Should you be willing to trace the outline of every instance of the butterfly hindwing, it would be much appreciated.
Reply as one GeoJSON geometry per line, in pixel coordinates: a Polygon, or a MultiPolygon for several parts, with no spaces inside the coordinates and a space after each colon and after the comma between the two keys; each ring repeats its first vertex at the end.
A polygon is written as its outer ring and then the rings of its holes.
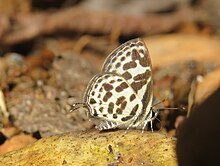
{"type": "MultiPolygon", "coordinates": [[[[113,73],[101,73],[97,75],[90,81],[90,82],[84,95],[84,102],[88,104],[89,108],[90,115],[94,117],[97,117],[103,120],[110,121],[108,122],[113,122],[112,125],[119,125],[125,123],[130,120],[137,114],[139,114],[142,109],[142,104],[140,100],[132,88],[124,78],[117,74],[113,73]]],[[[107,125],[110,123],[106,124],[107,125]]]]}

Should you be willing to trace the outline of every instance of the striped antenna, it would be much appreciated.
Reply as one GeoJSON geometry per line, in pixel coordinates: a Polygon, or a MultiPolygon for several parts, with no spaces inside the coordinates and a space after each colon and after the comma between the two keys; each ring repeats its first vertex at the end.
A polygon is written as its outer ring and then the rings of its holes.
{"type": "Polygon", "coordinates": [[[158,108],[154,109],[154,107],[166,101],[166,99],[163,99],[163,100],[155,104],[151,107],[152,111],[156,113],[157,112],[161,111],[162,110],[179,110],[183,109],[183,110],[186,108],[173,107],[175,108],[165,108],[167,107],[163,108],[158,108]]]}

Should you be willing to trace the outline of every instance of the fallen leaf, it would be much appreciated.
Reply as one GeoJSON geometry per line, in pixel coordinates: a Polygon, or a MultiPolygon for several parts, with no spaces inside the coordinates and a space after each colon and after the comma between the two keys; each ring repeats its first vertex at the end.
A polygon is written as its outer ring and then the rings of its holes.
{"type": "Polygon", "coordinates": [[[219,68],[215,70],[205,76],[201,82],[199,82],[196,90],[195,97],[195,102],[198,104],[200,104],[212,94],[216,90],[220,87],[220,68],[219,68]]]}
{"type": "MultiPolygon", "coordinates": [[[[15,136],[8,140],[2,145],[0,147],[0,154],[4,154],[4,153],[19,149],[24,147],[31,143],[35,142],[37,140],[35,139],[30,135],[21,134],[16,136],[15,136]]],[[[1,162],[0,164],[1,166],[1,162]]]]}
{"type": "Polygon", "coordinates": [[[157,67],[161,68],[171,64],[179,63],[183,63],[187,61],[191,61],[194,60],[199,62],[215,64],[220,64],[220,58],[219,54],[220,50],[219,44],[220,46],[220,41],[217,39],[209,36],[205,36],[188,34],[175,34],[171,35],[163,35],[146,38],[144,40],[148,48],[150,53],[153,66],[153,68],[157,68],[157,67]]]}

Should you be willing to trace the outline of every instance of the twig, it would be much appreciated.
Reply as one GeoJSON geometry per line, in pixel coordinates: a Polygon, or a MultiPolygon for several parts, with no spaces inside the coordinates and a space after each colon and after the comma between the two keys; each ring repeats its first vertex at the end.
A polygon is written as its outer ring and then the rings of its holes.
{"type": "Polygon", "coordinates": [[[3,34],[1,34],[0,39],[0,45],[12,45],[24,41],[30,40],[39,36],[49,34],[55,34],[61,32],[87,33],[92,34],[110,34],[115,31],[120,33],[120,35],[141,35],[146,34],[150,35],[155,34],[169,32],[175,29],[182,24],[196,19],[196,16],[190,11],[185,9],[180,11],[169,14],[161,15],[157,14],[137,15],[132,15],[106,11],[92,11],[87,9],[79,8],[74,7],[55,12],[45,12],[29,14],[29,15],[20,14],[13,18],[13,26],[6,26],[10,29],[5,30],[3,34]]]}
{"type": "Polygon", "coordinates": [[[9,121],[8,122],[9,113],[7,111],[5,102],[4,97],[4,95],[1,89],[0,92],[0,121],[3,125],[7,125],[9,121]]]}

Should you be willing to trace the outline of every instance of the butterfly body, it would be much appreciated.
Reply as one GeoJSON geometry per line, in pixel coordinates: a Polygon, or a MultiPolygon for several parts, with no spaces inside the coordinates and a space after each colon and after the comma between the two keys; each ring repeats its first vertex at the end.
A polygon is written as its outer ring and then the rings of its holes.
{"type": "Polygon", "coordinates": [[[125,129],[131,128],[144,129],[148,123],[154,119],[151,108],[152,104],[153,97],[153,93],[152,68],[149,53],[146,47],[144,42],[139,38],[128,41],[120,46],[107,57],[102,68],[102,71],[91,79],[84,94],[83,101],[85,104],[85,108],[87,108],[89,116],[100,119],[101,121],[99,125],[96,128],[100,130],[104,130],[116,128],[125,129]]]}

